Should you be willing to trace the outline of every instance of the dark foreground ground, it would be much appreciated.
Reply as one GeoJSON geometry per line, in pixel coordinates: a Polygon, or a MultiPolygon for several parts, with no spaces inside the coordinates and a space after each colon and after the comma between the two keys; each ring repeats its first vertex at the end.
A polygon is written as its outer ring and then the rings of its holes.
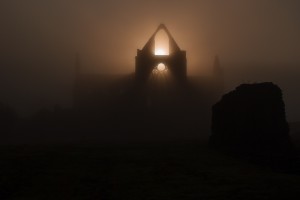
{"type": "Polygon", "coordinates": [[[194,199],[275,199],[300,199],[300,175],[271,170],[268,166],[260,166],[226,156],[209,149],[206,144],[194,143],[195,144],[167,145],[150,145],[112,146],[91,145],[45,146],[0,146],[0,199],[36,199],[40,200],[45,199],[96,199],[119,199],[142,200],[151,199],[155,200],[194,199]]]}

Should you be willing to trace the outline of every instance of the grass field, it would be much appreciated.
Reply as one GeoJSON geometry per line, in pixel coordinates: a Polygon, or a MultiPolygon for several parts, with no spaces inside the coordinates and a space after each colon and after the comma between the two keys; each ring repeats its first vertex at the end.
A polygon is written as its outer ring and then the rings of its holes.
{"type": "Polygon", "coordinates": [[[259,166],[227,156],[209,149],[206,144],[191,144],[171,145],[171,144],[116,146],[86,145],[28,146],[0,146],[0,199],[35,199],[39,200],[46,199],[116,199],[143,200],[206,199],[300,199],[300,175],[276,172],[265,166],[259,166]]]}

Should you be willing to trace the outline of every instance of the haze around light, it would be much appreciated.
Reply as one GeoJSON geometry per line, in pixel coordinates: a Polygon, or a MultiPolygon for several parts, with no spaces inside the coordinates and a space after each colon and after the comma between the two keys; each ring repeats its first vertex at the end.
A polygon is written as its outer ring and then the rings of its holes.
{"type": "Polygon", "coordinates": [[[272,81],[281,85],[283,89],[290,118],[300,120],[300,112],[296,110],[300,97],[297,89],[300,60],[300,28],[299,24],[300,14],[300,2],[296,0],[243,0],[167,0],[163,1],[149,0],[102,0],[96,1],[62,0],[58,1],[44,0],[2,0],[0,4],[0,22],[1,26],[0,39],[0,87],[1,101],[9,102],[23,112],[27,112],[35,108],[51,106],[57,103],[70,106],[72,90],[72,71],[74,67],[76,53],[81,54],[81,61],[87,73],[132,73],[134,69],[136,51],[144,46],[160,23],[165,23],[181,49],[187,51],[188,69],[189,75],[204,75],[209,74],[215,55],[218,54],[227,77],[227,90],[231,89],[241,82],[272,81]]]}

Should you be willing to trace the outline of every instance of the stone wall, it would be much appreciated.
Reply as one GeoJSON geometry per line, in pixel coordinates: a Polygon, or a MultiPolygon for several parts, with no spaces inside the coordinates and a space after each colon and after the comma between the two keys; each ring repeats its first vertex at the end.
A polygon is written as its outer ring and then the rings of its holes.
{"type": "Polygon", "coordinates": [[[281,155],[290,152],[292,148],[289,135],[289,127],[286,120],[285,109],[285,105],[282,97],[282,93],[280,88],[272,83],[261,83],[257,84],[245,84],[241,85],[231,92],[223,96],[221,100],[212,107],[212,133],[210,137],[210,145],[215,148],[238,154],[261,155],[281,155]]]}

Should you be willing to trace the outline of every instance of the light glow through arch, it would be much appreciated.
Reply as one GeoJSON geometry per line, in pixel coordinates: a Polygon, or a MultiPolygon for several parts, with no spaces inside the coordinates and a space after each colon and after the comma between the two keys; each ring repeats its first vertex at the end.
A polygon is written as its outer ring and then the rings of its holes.
{"type": "Polygon", "coordinates": [[[158,48],[160,49],[155,49],[155,55],[168,55],[164,49],[158,48]]]}
{"type": "Polygon", "coordinates": [[[156,34],[155,39],[155,55],[169,55],[169,37],[165,31],[166,30],[161,30],[156,34]]]}
{"type": "Polygon", "coordinates": [[[159,65],[158,63],[157,70],[161,72],[166,70],[166,68],[165,64],[161,63],[159,65]]]}

